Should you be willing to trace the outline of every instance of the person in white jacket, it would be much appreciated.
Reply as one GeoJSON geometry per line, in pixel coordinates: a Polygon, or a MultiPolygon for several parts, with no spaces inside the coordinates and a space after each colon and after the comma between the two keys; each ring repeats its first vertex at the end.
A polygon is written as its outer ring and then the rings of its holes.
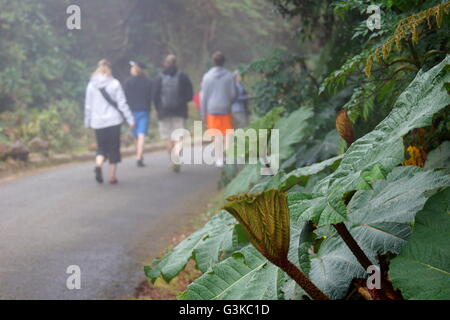
{"type": "Polygon", "coordinates": [[[113,78],[110,63],[106,60],[101,60],[98,64],[97,70],[93,74],[87,87],[85,105],[85,127],[95,129],[97,145],[97,151],[95,173],[95,178],[98,183],[103,183],[103,179],[102,168],[105,161],[109,159],[109,180],[111,184],[117,184],[118,180],[116,175],[117,169],[117,164],[121,161],[120,144],[121,125],[125,120],[132,129],[134,126],[134,120],[121,85],[119,81],[113,78]]]}

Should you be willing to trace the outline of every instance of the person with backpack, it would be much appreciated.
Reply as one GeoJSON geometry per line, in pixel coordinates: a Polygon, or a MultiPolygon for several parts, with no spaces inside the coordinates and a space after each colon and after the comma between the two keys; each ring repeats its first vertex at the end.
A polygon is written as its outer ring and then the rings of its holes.
{"type": "Polygon", "coordinates": [[[236,100],[232,106],[232,110],[233,122],[234,129],[243,129],[247,127],[249,123],[249,116],[250,114],[248,106],[248,102],[250,99],[248,94],[242,82],[243,80],[242,76],[239,71],[235,71],[234,73],[236,85],[238,91],[238,95],[236,100]]]}
{"type": "Polygon", "coordinates": [[[172,137],[172,133],[176,130],[185,128],[185,122],[188,117],[188,103],[192,100],[194,93],[192,83],[187,75],[178,69],[176,56],[171,54],[166,57],[164,61],[164,69],[154,82],[154,101],[158,116],[160,136],[166,143],[166,148],[172,160],[172,169],[176,172],[180,171],[179,159],[173,159],[172,156],[180,156],[182,145],[182,141],[176,140],[172,137]]]}
{"type": "Polygon", "coordinates": [[[87,128],[91,128],[95,130],[97,145],[97,151],[95,171],[95,178],[98,183],[103,183],[103,177],[102,168],[105,161],[109,159],[109,182],[112,184],[118,184],[117,174],[117,164],[121,162],[120,144],[121,144],[121,124],[126,121],[129,125],[131,129],[134,129],[134,119],[127,103],[123,90],[119,81],[113,78],[112,72],[110,64],[107,60],[101,60],[91,78],[86,90],[85,111],[84,123],[87,128]]]}
{"type": "Polygon", "coordinates": [[[201,111],[202,119],[206,122],[210,136],[214,136],[216,160],[216,166],[220,168],[224,166],[224,151],[227,147],[229,138],[227,135],[233,131],[233,122],[231,110],[232,106],[236,99],[238,94],[236,85],[233,74],[228,70],[224,66],[226,60],[223,52],[217,51],[212,56],[214,66],[204,75],[202,83],[201,104],[201,111]]]}
{"type": "Polygon", "coordinates": [[[133,131],[133,135],[136,141],[136,155],[137,167],[141,168],[145,166],[143,156],[144,153],[145,139],[148,133],[150,114],[150,110],[152,102],[152,81],[145,75],[146,65],[138,62],[130,61],[131,71],[130,69],[131,77],[126,80],[124,84],[124,89],[128,104],[130,106],[135,122],[135,128],[133,131]]]}

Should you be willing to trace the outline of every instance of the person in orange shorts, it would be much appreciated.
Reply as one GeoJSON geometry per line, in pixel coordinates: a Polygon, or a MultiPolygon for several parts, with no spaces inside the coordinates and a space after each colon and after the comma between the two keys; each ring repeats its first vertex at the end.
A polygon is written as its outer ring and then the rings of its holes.
{"type": "Polygon", "coordinates": [[[224,67],[226,58],[222,52],[218,51],[212,55],[214,66],[204,75],[202,83],[201,102],[201,111],[202,119],[207,123],[208,133],[216,139],[220,136],[221,140],[225,140],[225,143],[216,143],[215,151],[216,157],[216,167],[223,167],[224,163],[224,150],[226,149],[227,135],[232,134],[233,130],[233,120],[231,110],[232,106],[236,99],[238,94],[237,87],[232,73],[224,67]]]}

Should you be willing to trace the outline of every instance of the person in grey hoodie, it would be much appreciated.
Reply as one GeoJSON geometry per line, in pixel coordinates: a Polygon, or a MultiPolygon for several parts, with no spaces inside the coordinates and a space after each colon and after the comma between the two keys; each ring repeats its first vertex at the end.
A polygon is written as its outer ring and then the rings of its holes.
{"type": "Polygon", "coordinates": [[[125,121],[129,124],[130,128],[134,128],[134,119],[126,100],[123,90],[119,81],[113,78],[110,63],[106,60],[101,60],[98,64],[98,68],[93,74],[87,87],[85,105],[85,117],[84,121],[87,128],[91,128],[95,130],[97,145],[97,151],[95,173],[95,178],[98,183],[103,183],[102,167],[105,161],[109,159],[110,166],[109,175],[109,180],[111,184],[117,184],[118,182],[116,174],[117,170],[117,164],[121,161],[120,144],[121,125],[125,121]]]}
{"type": "Polygon", "coordinates": [[[215,137],[216,166],[221,168],[224,164],[223,157],[223,151],[227,148],[228,140],[227,134],[232,133],[233,128],[233,124],[231,112],[233,103],[235,102],[238,93],[233,74],[224,67],[225,61],[225,57],[222,52],[218,51],[213,54],[214,67],[205,74],[202,81],[201,102],[201,114],[202,118],[207,124],[209,134],[215,137]],[[222,143],[216,142],[219,135],[222,143]]]}

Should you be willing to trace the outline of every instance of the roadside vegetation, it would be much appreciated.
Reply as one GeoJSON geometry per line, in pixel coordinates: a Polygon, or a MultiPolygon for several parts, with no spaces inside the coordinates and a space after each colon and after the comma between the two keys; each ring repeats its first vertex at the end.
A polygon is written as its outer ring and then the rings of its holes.
{"type": "Polygon", "coordinates": [[[261,165],[247,165],[237,174],[234,166],[226,167],[223,172],[224,206],[203,226],[145,269],[149,281],[171,281],[192,263],[202,273],[177,298],[184,299],[370,299],[450,299],[450,276],[450,175],[450,109],[449,2],[430,0],[381,0],[377,2],[382,12],[381,29],[369,30],[366,24],[369,1],[360,0],[316,1],[272,0],[274,7],[289,22],[300,21],[293,35],[298,43],[308,43],[308,48],[280,50],[241,68],[256,81],[253,87],[255,121],[250,127],[260,129],[279,129],[281,171],[270,177],[260,176],[261,165]],[[379,271],[381,289],[374,289],[366,279],[379,271]]]}

